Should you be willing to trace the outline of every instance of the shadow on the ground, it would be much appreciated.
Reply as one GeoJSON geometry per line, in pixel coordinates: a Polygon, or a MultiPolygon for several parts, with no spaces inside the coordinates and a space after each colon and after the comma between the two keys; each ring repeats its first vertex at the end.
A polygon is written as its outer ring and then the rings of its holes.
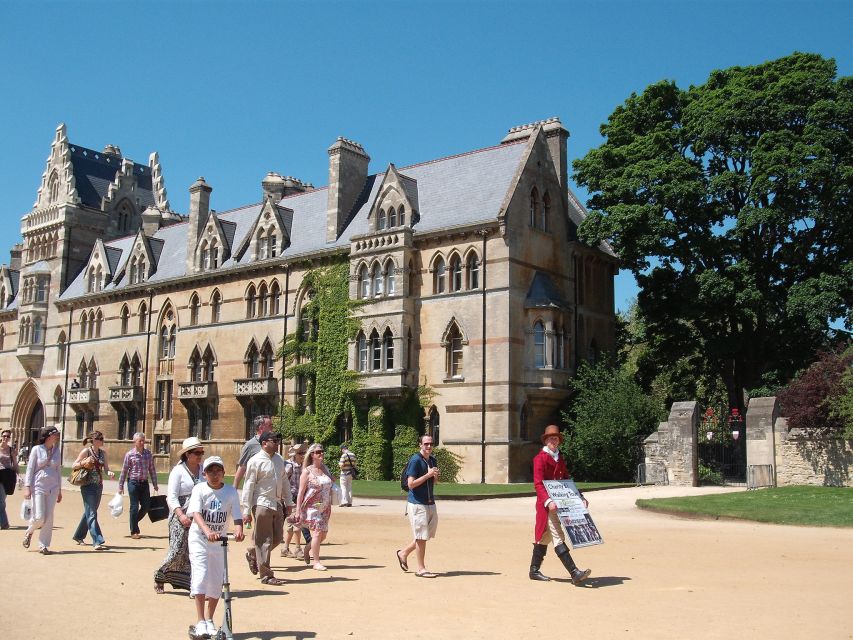
{"type": "MultiPolygon", "coordinates": [[[[618,576],[603,576],[599,577],[593,577],[589,578],[581,584],[576,586],[580,588],[596,588],[623,585],[621,584],[632,579],[630,577],[618,576]]],[[[551,578],[552,581],[571,584],[571,578],[551,578]]]]}
{"type": "Polygon", "coordinates": [[[463,571],[450,571],[442,573],[438,573],[438,578],[447,577],[454,577],[477,576],[486,576],[503,575],[499,572],[481,571],[463,571]]]}
{"type": "Polygon", "coordinates": [[[303,640],[317,637],[316,632],[306,631],[267,631],[257,632],[233,633],[234,640],[271,640],[286,639],[303,640]]]}

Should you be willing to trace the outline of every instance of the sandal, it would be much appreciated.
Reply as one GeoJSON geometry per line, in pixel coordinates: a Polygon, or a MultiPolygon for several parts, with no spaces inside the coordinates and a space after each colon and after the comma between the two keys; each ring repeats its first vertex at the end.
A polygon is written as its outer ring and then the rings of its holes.
{"type": "Polygon", "coordinates": [[[261,583],[266,585],[277,586],[281,586],[285,584],[285,580],[277,578],[273,576],[266,576],[261,579],[261,583]]]}
{"type": "Polygon", "coordinates": [[[438,574],[428,571],[422,571],[424,572],[419,572],[415,573],[416,578],[417,577],[426,578],[434,578],[438,577],[438,574]]]}
{"type": "Polygon", "coordinates": [[[27,549],[30,547],[32,533],[25,534],[25,535],[22,543],[24,548],[27,549]]]}
{"type": "Polygon", "coordinates": [[[402,559],[400,556],[401,550],[397,550],[396,553],[397,559],[401,569],[405,572],[409,571],[408,570],[407,561],[402,559]]]}
{"type": "Polygon", "coordinates": [[[164,585],[159,583],[155,583],[154,590],[156,594],[164,594],[165,592],[164,585]]]}
{"type": "Polygon", "coordinates": [[[47,547],[43,547],[38,551],[43,555],[50,555],[53,553],[47,547]]]}
{"type": "Polygon", "coordinates": [[[247,551],[245,555],[247,561],[251,572],[254,576],[258,574],[258,569],[257,560],[255,556],[250,552],[252,551],[247,551]]]}

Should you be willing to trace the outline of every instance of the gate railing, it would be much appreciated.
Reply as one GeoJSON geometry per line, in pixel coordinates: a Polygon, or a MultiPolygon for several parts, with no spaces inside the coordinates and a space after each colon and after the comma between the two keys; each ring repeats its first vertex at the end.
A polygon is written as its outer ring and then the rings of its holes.
{"type": "Polygon", "coordinates": [[[748,465],[747,470],[747,490],[763,487],[771,487],[775,486],[773,467],[771,464],[766,464],[762,465],[748,465]]]}

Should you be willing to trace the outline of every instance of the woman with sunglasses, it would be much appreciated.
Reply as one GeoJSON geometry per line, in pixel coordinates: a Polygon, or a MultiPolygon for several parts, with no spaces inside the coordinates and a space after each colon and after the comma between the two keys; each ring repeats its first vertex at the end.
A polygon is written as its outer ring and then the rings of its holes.
{"type": "Polygon", "coordinates": [[[29,457],[24,484],[24,499],[33,499],[32,516],[23,541],[23,546],[28,549],[34,532],[39,529],[39,552],[44,555],[50,555],[49,546],[51,542],[55,507],[62,499],[60,470],[61,466],[61,455],[59,446],[60,432],[55,426],[45,426],[39,431],[39,445],[34,447],[29,457]]]}
{"type": "Polygon", "coordinates": [[[107,550],[98,520],[98,511],[103,491],[103,473],[106,472],[111,479],[115,474],[109,470],[104,446],[104,435],[99,431],[93,431],[83,442],[84,446],[72,466],[72,471],[84,468],[89,469],[89,475],[86,484],[80,486],[84,508],[82,517],[73,536],[74,541],[79,545],[84,544],[87,531],[90,534],[94,550],[107,550]]]}
{"type": "Polygon", "coordinates": [[[0,529],[7,530],[10,526],[6,510],[6,497],[14,491],[19,471],[18,461],[15,450],[11,442],[11,430],[3,430],[0,436],[0,529]]]}
{"type": "Polygon", "coordinates": [[[168,581],[174,589],[190,590],[190,579],[191,571],[188,547],[188,532],[193,519],[186,514],[187,503],[194,487],[201,479],[201,463],[205,452],[201,440],[195,436],[184,440],[179,454],[180,460],[170,472],[167,493],[167,504],[170,510],[169,525],[169,550],[165,561],[154,574],[155,592],[161,595],[165,591],[164,586],[168,581]]]}
{"type": "Polygon", "coordinates": [[[307,527],[312,534],[310,546],[306,544],[303,557],[307,565],[313,560],[313,569],[324,572],[327,568],[320,563],[320,546],[327,536],[331,509],[333,477],[324,463],[324,449],[321,444],[316,443],[309,447],[301,476],[296,508],[302,527],[307,527]]]}

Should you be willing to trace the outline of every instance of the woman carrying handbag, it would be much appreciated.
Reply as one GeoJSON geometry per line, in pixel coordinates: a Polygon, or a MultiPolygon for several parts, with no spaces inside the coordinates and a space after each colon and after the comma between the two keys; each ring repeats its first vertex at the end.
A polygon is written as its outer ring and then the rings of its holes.
{"type": "Polygon", "coordinates": [[[85,484],[80,486],[84,509],[81,519],[73,536],[74,541],[79,545],[85,544],[86,532],[90,534],[94,550],[107,550],[98,520],[98,511],[103,491],[103,472],[107,473],[109,477],[114,477],[114,473],[109,470],[105,452],[103,448],[104,436],[100,431],[93,431],[84,442],[89,441],[89,446],[84,448],[72,465],[73,472],[82,468],[89,470],[88,477],[85,484]]]}

